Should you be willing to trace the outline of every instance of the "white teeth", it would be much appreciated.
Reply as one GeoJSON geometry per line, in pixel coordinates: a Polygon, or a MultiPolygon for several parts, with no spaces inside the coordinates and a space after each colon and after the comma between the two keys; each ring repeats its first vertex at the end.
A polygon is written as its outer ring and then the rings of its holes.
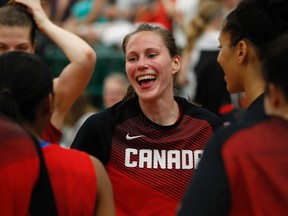
{"type": "Polygon", "coordinates": [[[138,82],[145,80],[156,79],[156,76],[152,75],[146,75],[138,78],[138,82]]]}

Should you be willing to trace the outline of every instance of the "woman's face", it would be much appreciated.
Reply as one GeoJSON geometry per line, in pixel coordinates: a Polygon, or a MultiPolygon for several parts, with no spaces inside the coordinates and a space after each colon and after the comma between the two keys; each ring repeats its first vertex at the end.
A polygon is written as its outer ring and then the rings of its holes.
{"type": "Polygon", "coordinates": [[[242,79],[240,71],[238,66],[239,66],[238,58],[237,53],[237,48],[230,45],[231,43],[230,38],[231,40],[229,33],[225,32],[221,32],[219,37],[220,47],[220,51],[218,55],[217,61],[221,66],[223,70],[225,75],[224,78],[227,83],[227,90],[231,93],[235,93],[243,91],[242,84],[242,79]]]}
{"type": "Polygon", "coordinates": [[[179,56],[171,58],[168,50],[163,41],[161,36],[154,32],[144,31],[136,34],[132,36],[128,42],[126,49],[126,70],[128,78],[130,82],[137,94],[141,100],[154,100],[158,98],[169,97],[173,97],[173,82],[174,76],[180,69],[181,60],[179,56]]]}
{"type": "Polygon", "coordinates": [[[31,42],[30,35],[30,29],[26,27],[16,27],[4,26],[0,26],[0,54],[2,54],[11,51],[21,51],[30,53],[34,53],[34,46],[31,42]]]}

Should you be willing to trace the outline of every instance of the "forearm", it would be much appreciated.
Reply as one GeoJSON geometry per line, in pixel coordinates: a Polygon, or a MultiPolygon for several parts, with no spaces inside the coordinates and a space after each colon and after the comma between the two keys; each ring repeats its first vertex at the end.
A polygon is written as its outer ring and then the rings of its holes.
{"type": "Polygon", "coordinates": [[[91,46],[82,39],[76,35],[59,27],[51,22],[48,22],[42,30],[43,33],[48,37],[63,51],[65,55],[71,63],[76,64],[77,64],[82,67],[84,67],[82,71],[88,71],[92,72],[94,68],[96,60],[96,54],[91,46]]]}

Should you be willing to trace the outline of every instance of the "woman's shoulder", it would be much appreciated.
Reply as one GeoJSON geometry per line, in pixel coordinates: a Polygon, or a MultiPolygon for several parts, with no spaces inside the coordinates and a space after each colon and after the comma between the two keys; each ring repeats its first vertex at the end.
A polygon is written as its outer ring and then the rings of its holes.
{"type": "Polygon", "coordinates": [[[103,124],[110,122],[115,122],[113,123],[122,122],[136,115],[138,115],[141,110],[138,102],[138,98],[136,97],[128,100],[123,100],[117,103],[111,107],[105,109],[94,114],[93,114],[87,118],[86,123],[96,125],[98,124],[103,126],[103,124]]]}
{"type": "Polygon", "coordinates": [[[91,163],[90,157],[89,157],[88,153],[74,149],[72,149],[64,148],[57,144],[53,143],[48,145],[43,148],[43,152],[45,157],[51,164],[51,161],[54,161],[54,163],[59,163],[59,165],[63,163],[65,164],[66,163],[69,161],[69,163],[82,164],[87,164],[91,163]],[[65,158],[65,160],[62,159],[65,158]]]}
{"type": "Polygon", "coordinates": [[[214,127],[223,126],[223,122],[220,117],[215,114],[212,112],[204,108],[197,104],[187,100],[187,99],[179,97],[177,97],[177,100],[180,100],[182,104],[183,114],[191,116],[192,118],[201,119],[206,121],[214,127]]]}

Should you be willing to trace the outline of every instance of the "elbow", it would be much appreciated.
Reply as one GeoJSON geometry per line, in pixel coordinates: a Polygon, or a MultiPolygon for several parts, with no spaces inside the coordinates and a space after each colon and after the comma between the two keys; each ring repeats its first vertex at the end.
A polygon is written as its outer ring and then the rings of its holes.
{"type": "Polygon", "coordinates": [[[84,52],[86,53],[82,56],[85,56],[85,60],[87,69],[89,69],[91,72],[92,73],[95,67],[96,63],[97,56],[95,51],[91,48],[89,48],[84,52]]]}
{"type": "Polygon", "coordinates": [[[88,49],[86,53],[86,57],[88,58],[89,62],[91,62],[95,67],[96,61],[97,56],[95,51],[91,48],[89,49],[88,49]]]}

